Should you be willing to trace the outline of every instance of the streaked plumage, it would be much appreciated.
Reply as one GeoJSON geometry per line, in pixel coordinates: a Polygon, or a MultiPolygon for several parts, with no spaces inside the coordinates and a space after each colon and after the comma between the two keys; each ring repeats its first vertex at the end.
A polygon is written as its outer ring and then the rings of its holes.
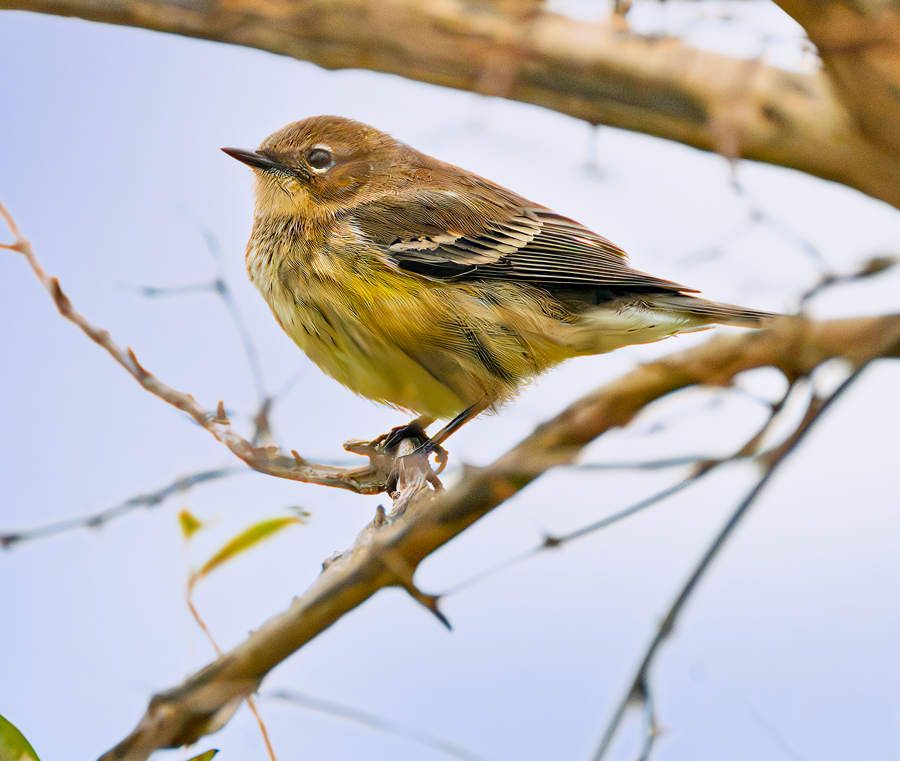
{"type": "Polygon", "coordinates": [[[566,359],[609,351],[707,327],[715,323],[755,326],[774,315],[697,298],[691,289],[630,268],[624,251],[584,226],[471,173],[425,155],[371,127],[339,117],[320,116],[294,123],[268,137],[257,152],[223,149],[255,169],[256,216],[246,258],[247,271],[284,330],[322,370],[360,395],[432,418],[470,417],[508,401],[528,381],[566,359]]]}

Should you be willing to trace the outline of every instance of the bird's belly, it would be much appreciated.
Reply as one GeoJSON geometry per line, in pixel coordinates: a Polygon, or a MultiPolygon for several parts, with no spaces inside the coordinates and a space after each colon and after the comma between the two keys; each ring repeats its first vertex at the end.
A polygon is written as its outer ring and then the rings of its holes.
{"type": "Polygon", "coordinates": [[[445,382],[449,379],[437,377],[414,356],[383,334],[370,329],[336,300],[308,302],[301,306],[294,303],[283,304],[274,299],[270,305],[283,329],[320,369],[355,393],[373,400],[434,418],[452,418],[484,394],[476,390],[471,399],[455,392],[445,382]]]}

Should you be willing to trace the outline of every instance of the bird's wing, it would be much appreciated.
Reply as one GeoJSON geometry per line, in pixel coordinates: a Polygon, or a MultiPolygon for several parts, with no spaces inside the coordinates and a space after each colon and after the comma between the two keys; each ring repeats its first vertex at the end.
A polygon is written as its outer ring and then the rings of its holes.
{"type": "Polygon", "coordinates": [[[351,220],[369,240],[374,240],[389,263],[402,270],[437,280],[466,278],[515,280],[550,286],[640,287],[679,292],[695,292],[684,286],[629,268],[626,253],[606,239],[577,222],[492,185],[505,195],[425,189],[376,199],[355,207],[351,220]]]}

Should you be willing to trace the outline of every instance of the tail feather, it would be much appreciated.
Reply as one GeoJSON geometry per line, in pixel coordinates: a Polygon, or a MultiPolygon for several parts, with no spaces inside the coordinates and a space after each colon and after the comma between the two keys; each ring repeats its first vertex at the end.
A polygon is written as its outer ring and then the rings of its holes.
{"type": "Polygon", "coordinates": [[[684,294],[662,294],[644,298],[651,307],[666,311],[681,312],[707,320],[712,323],[745,327],[760,327],[766,322],[781,316],[775,313],[741,307],[729,304],[710,301],[702,298],[684,294]]]}
{"type": "Polygon", "coordinates": [[[625,346],[655,342],[673,335],[705,330],[718,324],[757,328],[780,315],[712,301],[686,294],[666,293],[625,297],[587,310],[581,314],[582,323],[577,326],[568,325],[558,339],[560,343],[570,347],[578,356],[605,353],[625,346]]]}

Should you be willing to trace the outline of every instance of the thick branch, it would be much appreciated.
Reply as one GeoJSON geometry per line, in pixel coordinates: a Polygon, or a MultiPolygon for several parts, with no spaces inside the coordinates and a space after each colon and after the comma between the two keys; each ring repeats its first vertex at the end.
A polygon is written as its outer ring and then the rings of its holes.
{"type": "Polygon", "coordinates": [[[103,761],[142,761],[155,749],[188,743],[222,725],[272,668],[384,586],[399,585],[409,590],[417,599],[434,609],[435,600],[414,589],[413,572],[424,558],[553,466],[571,463],[584,445],[611,428],[627,424],[645,405],[677,389],[696,384],[726,385],[739,372],[763,366],[775,366],[791,379],[807,374],[830,357],[844,357],[856,368],[876,357],[900,357],[900,315],[881,317],[815,323],[796,318],[779,320],[767,331],[719,337],[705,344],[641,367],[577,402],[485,469],[469,469],[461,483],[447,492],[416,491],[407,507],[397,507],[388,519],[381,512],[348,552],[329,563],[317,581],[281,615],[274,617],[244,642],[177,687],[155,697],[134,733],[103,757],[103,761]]]}
{"type": "MultiPolygon", "coordinates": [[[[0,0],[0,7],[38,11],[147,28],[255,47],[313,62],[328,69],[365,68],[450,87],[512,98],[550,108],[598,124],[606,124],[675,140],[700,148],[786,166],[848,185],[900,207],[900,152],[894,150],[900,131],[898,108],[886,108],[892,97],[886,85],[860,85],[852,68],[846,77],[835,56],[825,72],[803,75],[693,49],[674,39],[648,39],[633,35],[620,23],[587,24],[541,10],[536,3],[473,3],[462,0],[221,0],[190,4],[179,0],[0,0]],[[842,97],[854,86],[870,95],[877,88],[878,100],[842,97]]],[[[870,70],[900,70],[893,49],[875,47],[865,52],[870,70]]],[[[818,16],[813,12],[796,17],[813,29],[818,16]]],[[[784,0],[786,8],[820,5],[784,0]]]]}
{"type": "Polygon", "coordinates": [[[837,96],[852,115],[861,132],[871,142],[896,151],[900,150],[900,40],[900,4],[893,0],[831,0],[825,3],[818,0],[776,0],[780,6],[802,25],[818,49],[829,77],[835,86],[837,96]]]}

